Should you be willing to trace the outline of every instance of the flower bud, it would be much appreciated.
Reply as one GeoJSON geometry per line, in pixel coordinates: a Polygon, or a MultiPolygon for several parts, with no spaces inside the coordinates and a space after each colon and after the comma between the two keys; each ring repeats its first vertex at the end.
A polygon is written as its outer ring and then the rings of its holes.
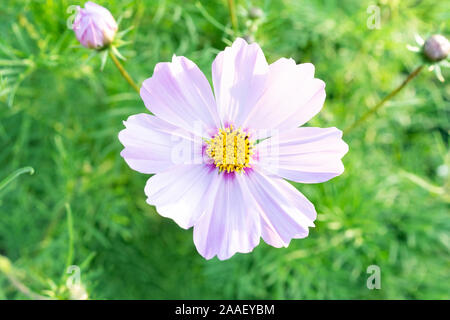
{"type": "Polygon", "coordinates": [[[246,35],[243,37],[246,42],[249,43],[254,43],[255,41],[255,37],[252,35],[246,35]]]}
{"type": "Polygon", "coordinates": [[[427,58],[432,61],[438,61],[442,60],[446,58],[450,52],[450,43],[444,36],[436,34],[438,35],[433,35],[426,40],[424,46],[424,53],[427,58]]]}
{"type": "Polygon", "coordinates": [[[109,45],[113,40],[118,28],[116,21],[109,11],[105,8],[95,3],[89,1],[85,3],[85,8],[77,7],[78,13],[74,21],[73,29],[79,42],[86,48],[99,50],[109,45]]]}
{"type": "Polygon", "coordinates": [[[264,13],[262,9],[258,7],[250,7],[248,11],[248,15],[250,19],[255,20],[263,17],[264,13]]]}

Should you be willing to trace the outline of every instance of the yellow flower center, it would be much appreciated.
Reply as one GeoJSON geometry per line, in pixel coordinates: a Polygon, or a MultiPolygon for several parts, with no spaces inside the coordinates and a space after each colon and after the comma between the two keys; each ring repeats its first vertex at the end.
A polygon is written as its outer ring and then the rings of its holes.
{"type": "Polygon", "coordinates": [[[207,145],[206,154],[213,160],[216,167],[219,168],[219,172],[225,171],[229,173],[234,171],[238,172],[242,172],[245,168],[249,168],[250,166],[249,162],[253,153],[252,150],[253,143],[249,139],[248,135],[240,129],[235,130],[231,124],[229,128],[221,129],[219,131],[211,140],[207,141],[208,147],[207,145]]]}

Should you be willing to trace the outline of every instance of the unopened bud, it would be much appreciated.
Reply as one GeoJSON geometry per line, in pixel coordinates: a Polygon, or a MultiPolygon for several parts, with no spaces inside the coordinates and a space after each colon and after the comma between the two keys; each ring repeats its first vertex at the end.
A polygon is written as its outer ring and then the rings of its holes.
{"type": "Polygon", "coordinates": [[[262,9],[258,7],[250,7],[248,11],[248,15],[250,19],[255,20],[263,17],[264,13],[262,9]]]}
{"type": "Polygon", "coordinates": [[[447,57],[450,52],[450,44],[448,40],[444,36],[436,34],[438,35],[433,35],[426,40],[424,46],[424,53],[427,58],[432,61],[439,61],[447,58],[447,57]]]}
{"type": "Polygon", "coordinates": [[[255,41],[255,37],[252,35],[246,35],[243,37],[246,42],[249,43],[254,43],[255,41]]]}
{"type": "Polygon", "coordinates": [[[85,8],[77,7],[78,13],[74,21],[73,29],[79,42],[85,47],[92,49],[101,49],[109,45],[113,40],[118,28],[116,21],[109,11],[105,8],[95,3],[89,1],[85,4],[85,8]]]}

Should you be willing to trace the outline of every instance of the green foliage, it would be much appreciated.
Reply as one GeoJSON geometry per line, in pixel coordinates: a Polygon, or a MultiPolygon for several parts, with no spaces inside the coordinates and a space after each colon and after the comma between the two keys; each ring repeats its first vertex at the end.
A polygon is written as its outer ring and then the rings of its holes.
{"type": "MultiPolygon", "coordinates": [[[[1,0],[0,12],[0,182],[17,169],[29,166],[35,169],[35,175],[23,175],[0,190],[0,261],[6,266],[14,265],[16,278],[37,294],[59,298],[71,297],[65,289],[67,264],[75,264],[81,267],[81,280],[91,298],[158,298],[363,299],[367,298],[406,299],[450,298],[448,280],[449,260],[448,171],[450,160],[448,149],[450,87],[436,80],[432,73],[424,72],[373,117],[343,138],[351,148],[344,160],[346,170],[343,175],[324,184],[295,186],[317,206],[318,220],[308,239],[292,241],[288,249],[276,249],[262,243],[250,254],[238,254],[228,261],[207,261],[197,254],[192,239],[192,230],[184,230],[146,204],[143,188],[148,177],[131,170],[119,155],[121,148],[117,135],[129,115],[146,111],[142,101],[108,60],[102,73],[100,56],[78,46],[72,31],[67,28],[69,0],[1,0]],[[382,290],[370,290],[366,288],[367,266],[380,265],[382,278],[382,290]]],[[[439,30],[449,35],[444,22],[449,20],[444,1],[379,1],[381,12],[381,29],[367,29],[369,1],[311,1],[239,0],[237,8],[241,36],[252,34],[261,45],[270,63],[281,57],[293,57],[298,62],[315,63],[317,76],[327,82],[327,99],[323,111],[309,123],[314,126],[346,128],[402,81],[420,61],[420,56],[405,49],[407,44],[414,44],[414,32],[423,35],[439,30]],[[253,4],[264,9],[264,17],[256,22],[249,22],[246,11],[253,4]]],[[[139,83],[151,76],[156,63],[170,60],[173,53],[189,57],[209,76],[213,59],[234,37],[225,1],[97,1],[121,18],[120,30],[135,27],[123,38],[131,43],[120,48],[126,69],[139,83]]],[[[7,274],[0,273],[0,300],[30,297],[12,285],[7,274]]]]}

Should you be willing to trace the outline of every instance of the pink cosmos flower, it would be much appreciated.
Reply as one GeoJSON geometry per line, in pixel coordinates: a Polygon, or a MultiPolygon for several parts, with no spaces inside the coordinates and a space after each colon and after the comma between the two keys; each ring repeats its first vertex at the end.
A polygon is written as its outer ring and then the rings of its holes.
{"type": "Polygon", "coordinates": [[[116,21],[109,11],[105,8],[95,3],[89,1],[85,3],[85,9],[77,7],[78,13],[74,20],[73,29],[79,42],[86,48],[95,49],[100,49],[110,44],[113,40],[118,28],[116,21]]]}
{"type": "Polygon", "coordinates": [[[119,138],[124,147],[121,155],[132,169],[145,174],[156,174],[148,180],[145,189],[148,204],[155,206],[159,214],[172,219],[183,228],[194,227],[194,242],[199,253],[208,260],[216,256],[221,260],[230,258],[235,252],[247,253],[257,246],[261,238],[274,247],[287,247],[292,239],[306,237],[316,218],[314,205],[285,179],[303,183],[319,183],[340,175],[344,170],[341,159],[348,150],[347,144],[341,139],[343,133],[335,128],[298,127],[304,124],[320,111],[325,99],[325,83],[314,77],[314,65],[307,63],[298,65],[291,59],[281,58],[269,66],[260,47],[255,43],[249,45],[239,37],[232,46],[219,53],[212,65],[213,94],[209,82],[196,65],[187,58],[174,56],[172,62],[158,63],[151,78],[144,81],[140,92],[145,105],[154,115],[144,113],[130,116],[124,123],[126,128],[119,133],[119,138]]]}

